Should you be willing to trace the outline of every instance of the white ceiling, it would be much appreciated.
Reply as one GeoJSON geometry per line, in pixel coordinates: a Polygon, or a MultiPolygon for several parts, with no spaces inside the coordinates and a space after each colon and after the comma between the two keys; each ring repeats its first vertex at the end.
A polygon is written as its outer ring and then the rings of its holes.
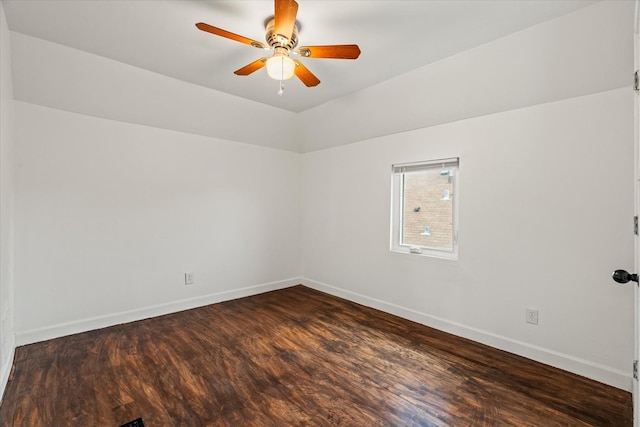
{"type": "Polygon", "coordinates": [[[298,0],[299,45],[346,44],[357,43],[363,52],[358,60],[301,59],[322,82],[318,87],[308,88],[295,79],[287,81],[284,96],[277,96],[278,82],[268,78],[264,69],[246,77],[235,76],[233,71],[263,56],[265,52],[246,45],[199,31],[194,24],[204,22],[259,41],[264,40],[264,21],[273,14],[273,1],[156,0],[2,0],[10,30],[44,39],[198,85],[294,112],[300,112],[389,79],[422,66],[594,3],[588,0],[558,0],[380,1],[298,0]]]}

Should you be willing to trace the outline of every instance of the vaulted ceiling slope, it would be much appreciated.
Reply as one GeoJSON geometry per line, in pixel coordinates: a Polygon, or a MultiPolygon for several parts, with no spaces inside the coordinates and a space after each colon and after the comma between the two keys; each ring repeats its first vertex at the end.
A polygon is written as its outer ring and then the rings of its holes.
{"type": "Polygon", "coordinates": [[[294,151],[310,151],[381,135],[536,103],[617,87],[628,77],[627,63],[623,58],[631,47],[633,1],[614,2],[525,0],[495,1],[298,1],[299,40],[305,45],[357,43],[363,52],[357,61],[302,58],[323,83],[309,89],[296,80],[287,81],[284,96],[277,96],[278,83],[260,72],[241,78],[232,72],[264,54],[255,48],[197,30],[194,24],[202,21],[257,40],[263,40],[265,19],[273,14],[273,1],[215,1],[183,0],[114,1],[2,0],[12,37],[15,99],[75,112],[294,151]]]}

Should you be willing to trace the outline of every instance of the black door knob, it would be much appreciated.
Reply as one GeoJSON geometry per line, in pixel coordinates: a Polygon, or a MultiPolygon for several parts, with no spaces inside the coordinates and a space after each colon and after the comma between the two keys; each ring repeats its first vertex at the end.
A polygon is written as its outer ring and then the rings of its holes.
{"type": "Polygon", "coordinates": [[[616,282],[621,283],[628,283],[629,281],[633,281],[637,283],[638,283],[639,279],[638,274],[631,274],[629,273],[625,270],[617,270],[613,272],[612,277],[616,282]]]}

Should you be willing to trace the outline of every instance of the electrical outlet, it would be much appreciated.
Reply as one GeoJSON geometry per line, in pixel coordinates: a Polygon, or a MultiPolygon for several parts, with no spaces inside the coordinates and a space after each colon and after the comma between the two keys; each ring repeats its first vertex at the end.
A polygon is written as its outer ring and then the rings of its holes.
{"type": "Polygon", "coordinates": [[[194,278],[193,273],[185,273],[185,285],[192,285],[194,282],[194,278]]]}
{"type": "Polygon", "coordinates": [[[538,319],[539,313],[537,309],[530,308],[526,308],[526,322],[528,323],[537,325],[538,323],[538,319]]]}

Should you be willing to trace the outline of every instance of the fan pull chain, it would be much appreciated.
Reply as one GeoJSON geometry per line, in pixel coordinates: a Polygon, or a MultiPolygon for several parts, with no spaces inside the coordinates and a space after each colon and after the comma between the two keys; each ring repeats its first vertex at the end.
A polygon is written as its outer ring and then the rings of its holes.
{"type": "MultiPolygon", "coordinates": [[[[281,78],[278,92],[276,93],[280,96],[282,96],[284,91],[284,84],[282,78],[281,78]]],[[[281,77],[284,76],[284,62],[281,58],[281,77]]]]}

